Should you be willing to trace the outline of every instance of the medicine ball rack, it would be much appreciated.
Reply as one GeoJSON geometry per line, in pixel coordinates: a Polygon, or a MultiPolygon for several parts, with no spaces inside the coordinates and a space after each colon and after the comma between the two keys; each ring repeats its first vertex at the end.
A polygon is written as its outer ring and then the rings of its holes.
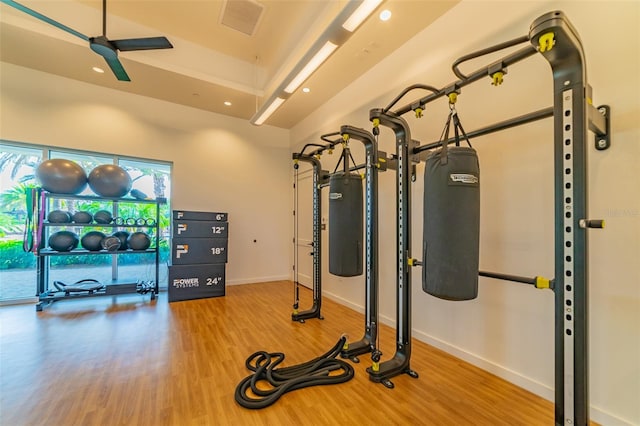
{"type": "Polygon", "coordinates": [[[125,204],[154,204],[154,221],[152,225],[141,224],[129,225],[125,224],[79,223],[49,223],[41,219],[36,232],[39,241],[34,250],[37,259],[36,263],[37,269],[36,296],[38,300],[35,311],[41,311],[46,307],[57,301],[77,299],[89,297],[108,296],[114,297],[121,294],[151,293],[151,300],[155,300],[159,290],[158,278],[159,274],[159,255],[160,239],[159,232],[160,206],[165,203],[167,199],[146,200],[61,194],[55,194],[40,190],[41,202],[38,208],[37,216],[44,219],[50,209],[52,200],[73,200],[91,202],[106,202],[111,204],[113,215],[117,217],[118,205],[125,204]],[[78,248],[67,252],[59,252],[46,247],[51,228],[102,229],[122,230],[127,229],[144,229],[153,233],[151,247],[145,250],[125,250],[109,251],[105,250],[93,251],[78,248]],[[58,289],[49,287],[50,257],[55,256],[73,256],[76,255],[112,255],[112,281],[107,283],[99,290],[66,292],[58,289]],[[118,279],[118,269],[117,256],[124,254],[150,254],[154,254],[155,277],[153,283],[143,283],[138,280],[126,279],[118,279]]]}

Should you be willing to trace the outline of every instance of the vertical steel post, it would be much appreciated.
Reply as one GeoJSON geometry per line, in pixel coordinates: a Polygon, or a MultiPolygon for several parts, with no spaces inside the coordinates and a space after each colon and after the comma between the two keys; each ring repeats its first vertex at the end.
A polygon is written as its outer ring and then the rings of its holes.
{"type": "Polygon", "coordinates": [[[341,352],[341,357],[356,360],[358,355],[370,352],[375,342],[378,330],[378,273],[379,269],[378,260],[378,234],[377,230],[378,214],[378,203],[377,199],[378,185],[377,142],[371,133],[365,130],[346,125],[341,127],[341,134],[362,142],[365,146],[365,154],[366,158],[365,165],[365,329],[363,337],[357,342],[349,342],[341,352]]]}
{"type": "Polygon", "coordinates": [[[391,128],[394,132],[396,140],[397,172],[396,184],[397,196],[397,269],[396,302],[397,306],[396,315],[396,351],[393,358],[367,369],[371,381],[383,383],[386,387],[394,387],[389,378],[404,373],[408,374],[412,377],[418,377],[417,373],[410,369],[411,343],[411,272],[409,264],[409,252],[411,245],[410,215],[411,211],[411,188],[412,160],[413,150],[409,127],[406,121],[392,112],[385,112],[381,109],[372,109],[370,113],[370,120],[379,120],[380,124],[391,128]]]}
{"type": "Polygon", "coordinates": [[[320,219],[321,211],[321,188],[319,180],[319,176],[321,169],[321,164],[319,160],[312,156],[293,153],[293,159],[310,163],[312,166],[312,179],[313,191],[312,195],[313,235],[313,275],[312,279],[313,283],[313,303],[311,309],[292,314],[292,321],[302,321],[306,319],[315,318],[322,319],[321,312],[321,301],[322,297],[321,278],[321,237],[320,233],[321,227],[320,219]]]}
{"type": "Polygon", "coordinates": [[[588,307],[587,230],[579,226],[580,220],[587,219],[587,149],[588,113],[587,85],[584,53],[577,32],[562,12],[556,11],[543,15],[533,22],[530,29],[530,40],[550,63],[553,72],[554,90],[555,247],[555,425],[589,425],[588,370],[588,307]]]}

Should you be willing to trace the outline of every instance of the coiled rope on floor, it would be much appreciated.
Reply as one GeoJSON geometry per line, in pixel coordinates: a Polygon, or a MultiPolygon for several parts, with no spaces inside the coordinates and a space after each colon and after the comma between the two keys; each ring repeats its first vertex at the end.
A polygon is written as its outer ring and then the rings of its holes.
{"type": "Polygon", "coordinates": [[[285,354],[278,352],[270,353],[263,351],[256,352],[247,358],[245,366],[254,373],[241,381],[236,388],[235,395],[236,402],[243,407],[250,409],[259,409],[267,407],[273,404],[285,393],[306,387],[344,383],[354,378],[354,369],[349,363],[336,358],[346,342],[346,337],[342,337],[335,346],[323,355],[304,363],[292,366],[277,368],[277,366],[285,360],[285,354]],[[249,389],[256,397],[248,394],[249,389]]]}

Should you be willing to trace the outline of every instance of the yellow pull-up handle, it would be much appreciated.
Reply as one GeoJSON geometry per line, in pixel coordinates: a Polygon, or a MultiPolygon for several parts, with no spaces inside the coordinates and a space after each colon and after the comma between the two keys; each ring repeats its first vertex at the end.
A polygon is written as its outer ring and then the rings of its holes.
{"type": "Polygon", "coordinates": [[[493,81],[492,80],[492,85],[497,86],[501,85],[503,83],[504,73],[502,72],[496,72],[491,76],[493,81]]]}
{"type": "Polygon", "coordinates": [[[550,51],[554,46],[556,41],[555,40],[555,35],[553,32],[549,32],[544,34],[540,36],[538,41],[539,43],[539,51],[542,53],[546,51],[550,51]]]}

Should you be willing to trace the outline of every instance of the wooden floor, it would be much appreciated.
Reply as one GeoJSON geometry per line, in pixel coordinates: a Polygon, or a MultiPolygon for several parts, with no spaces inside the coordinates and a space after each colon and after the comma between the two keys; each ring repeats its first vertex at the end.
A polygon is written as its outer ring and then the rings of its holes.
{"type": "MultiPolygon", "coordinates": [[[[325,352],[346,332],[352,341],[362,338],[364,324],[363,315],[324,298],[322,311],[325,320],[309,320],[304,324],[291,322],[292,285],[289,281],[227,287],[226,297],[168,304],[164,293],[157,302],[149,302],[149,296],[120,297],[115,306],[109,297],[59,302],[37,314],[33,305],[0,307],[0,386],[0,425],[422,425],[553,425],[553,404],[430,346],[414,340],[411,367],[421,375],[417,380],[405,375],[394,377],[395,389],[391,390],[369,381],[366,369],[370,364],[369,355],[362,355],[360,364],[354,364],[356,378],[344,384],[301,389],[287,394],[272,406],[261,410],[245,410],[234,401],[234,391],[239,381],[249,374],[244,365],[246,357],[258,350],[281,351],[287,355],[285,365],[301,363],[325,352]]],[[[395,331],[384,325],[381,331],[383,360],[393,355],[395,331]]],[[[303,289],[301,309],[310,307],[311,292],[303,289]]]]}

